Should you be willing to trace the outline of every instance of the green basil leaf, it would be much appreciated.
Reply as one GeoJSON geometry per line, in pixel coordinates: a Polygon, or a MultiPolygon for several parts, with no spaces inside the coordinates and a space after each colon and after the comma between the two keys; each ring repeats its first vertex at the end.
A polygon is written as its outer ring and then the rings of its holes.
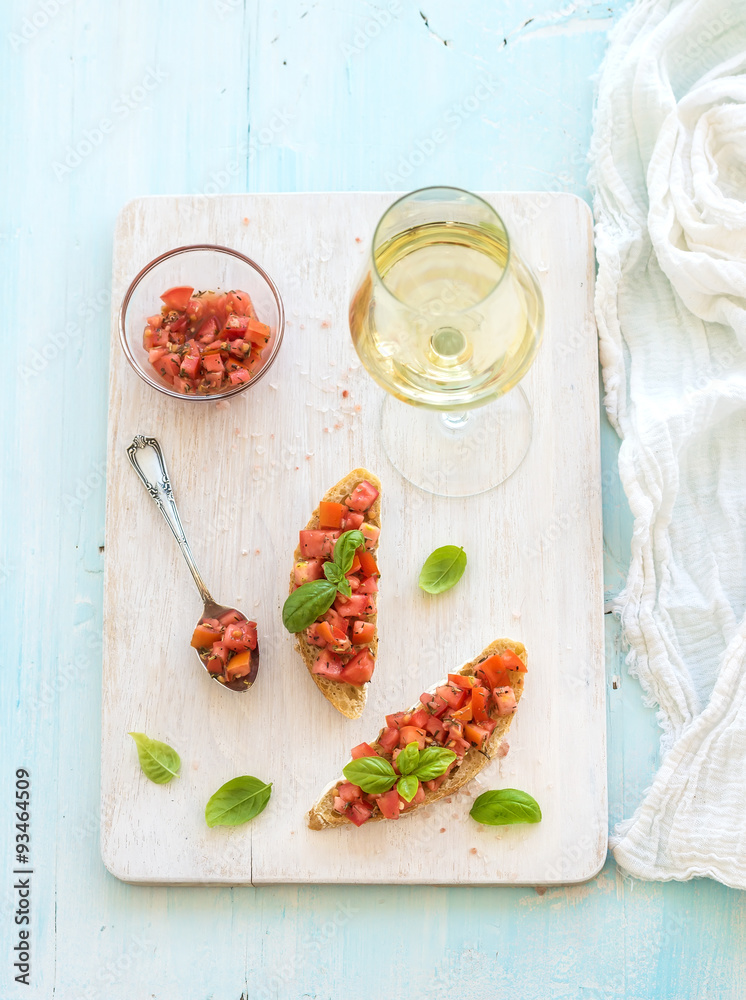
{"type": "Polygon", "coordinates": [[[527,793],[516,789],[508,788],[504,789],[487,791],[478,796],[474,803],[470,812],[471,817],[480,823],[487,825],[504,825],[522,823],[539,823],[542,818],[541,810],[535,799],[527,793]]]}
{"type": "Polygon", "coordinates": [[[346,779],[359,787],[367,794],[378,794],[390,790],[396,782],[397,776],[390,762],[384,758],[376,756],[359,758],[350,762],[343,769],[343,773],[346,779]]]}
{"type": "Polygon", "coordinates": [[[415,772],[418,778],[423,781],[434,779],[444,774],[451,762],[456,759],[456,754],[451,750],[446,748],[431,746],[422,751],[419,756],[419,762],[415,772]]]}
{"type": "Polygon", "coordinates": [[[345,580],[345,575],[336,563],[327,561],[323,565],[323,569],[326,579],[337,587],[338,587],[341,581],[345,580]]]}
{"type": "Polygon", "coordinates": [[[294,591],[286,600],[282,612],[283,624],[288,631],[292,633],[301,632],[312,624],[332,606],[338,589],[329,581],[325,579],[305,583],[294,591]]]}
{"type": "Polygon", "coordinates": [[[419,587],[430,594],[439,594],[452,588],[461,578],[466,568],[467,558],[463,547],[448,545],[436,549],[427,559],[420,572],[419,581],[419,587]]]}
{"type": "Polygon", "coordinates": [[[361,531],[355,529],[343,533],[336,542],[334,548],[334,562],[341,570],[344,576],[351,568],[356,550],[365,545],[365,540],[361,531]]]}
{"type": "Polygon", "coordinates": [[[352,589],[349,580],[344,576],[337,586],[338,591],[344,596],[348,598],[352,596],[352,589]]]}
{"type": "Polygon", "coordinates": [[[130,732],[129,734],[135,742],[141,769],[148,779],[155,783],[162,784],[170,782],[178,773],[181,762],[178,753],[167,744],[149,737],[145,734],[140,732],[130,732]]]}
{"type": "Polygon", "coordinates": [[[420,755],[418,743],[414,741],[408,744],[397,757],[396,764],[402,775],[408,775],[416,772],[418,766],[420,755]]]}
{"type": "Polygon", "coordinates": [[[397,783],[397,790],[400,796],[410,803],[417,793],[419,783],[418,778],[412,774],[401,776],[397,783]]]}
{"type": "Polygon", "coordinates": [[[263,811],[270,799],[272,784],[268,784],[253,776],[245,775],[230,780],[219,788],[208,801],[205,810],[205,818],[208,826],[238,826],[251,820],[263,811]]]}

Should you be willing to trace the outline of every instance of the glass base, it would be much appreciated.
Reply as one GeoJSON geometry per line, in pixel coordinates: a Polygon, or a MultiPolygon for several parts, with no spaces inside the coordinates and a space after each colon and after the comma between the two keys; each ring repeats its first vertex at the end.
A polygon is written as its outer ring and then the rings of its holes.
{"type": "Polygon", "coordinates": [[[446,412],[411,406],[388,394],[384,400],[381,413],[381,432],[383,445],[389,459],[404,478],[423,491],[446,497],[465,497],[481,494],[498,486],[510,477],[523,461],[531,442],[533,422],[532,408],[521,386],[517,386],[491,404],[469,411],[446,412]]]}

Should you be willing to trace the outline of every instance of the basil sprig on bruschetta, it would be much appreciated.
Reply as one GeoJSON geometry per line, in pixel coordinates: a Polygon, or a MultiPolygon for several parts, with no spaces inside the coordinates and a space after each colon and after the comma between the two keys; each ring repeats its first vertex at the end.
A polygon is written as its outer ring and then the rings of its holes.
{"type": "Polygon", "coordinates": [[[295,633],[300,632],[312,625],[316,619],[327,612],[332,605],[338,592],[349,598],[352,592],[351,587],[346,575],[351,569],[357,548],[364,547],[365,540],[361,531],[354,529],[341,534],[334,545],[333,560],[322,564],[325,578],[304,583],[290,594],[283,607],[283,624],[288,631],[295,633]]]}
{"type": "Polygon", "coordinates": [[[455,752],[442,747],[430,747],[420,752],[418,742],[412,741],[399,754],[396,760],[396,769],[387,759],[376,756],[358,757],[345,766],[343,773],[348,782],[358,786],[366,793],[380,795],[396,788],[397,796],[401,796],[406,802],[411,802],[417,792],[420,781],[432,780],[444,774],[450,765],[456,758],[455,752]]]}

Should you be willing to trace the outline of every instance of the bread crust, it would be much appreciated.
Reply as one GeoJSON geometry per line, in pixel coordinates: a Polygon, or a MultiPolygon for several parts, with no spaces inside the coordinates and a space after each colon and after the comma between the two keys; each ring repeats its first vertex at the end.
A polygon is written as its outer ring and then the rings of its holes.
{"type": "MultiPolygon", "coordinates": [[[[454,793],[470,781],[494,758],[512,723],[515,712],[508,716],[498,717],[495,729],[488,739],[484,753],[472,747],[465,754],[461,764],[449,774],[436,791],[426,791],[424,801],[419,805],[405,811],[400,815],[401,819],[413,813],[418,809],[454,793]]],[[[318,830],[345,825],[351,825],[351,821],[344,815],[333,810],[334,790],[345,778],[339,777],[325,788],[317,802],[308,813],[308,828],[318,830]]],[[[524,644],[507,639],[496,639],[476,657],[461,668],[458,672],[463,675],[473,675],[481,662],[490,656],[512,650],[527,666],[527,653],[524,644]]],[[[509,679],[515,695],[516,703],[520,701],[523,692],[525,673],[511,670],[509,679]]],[[[429,689],[429,693],[434,693],[437,686],[446,683],[445,678],[429,689]]],[[[406,711],[412,712],[424,706],[419,702],[406,711]]],[[[369,822],[383,820],[381,813],[370,818],[369,822]]],[[[371,745],[377,749],[378,744],[376,739],[371,745]]]]}
{"type": "MultiPolygon", "coordinates": [[[[334,680],[313,673],[313,667],[319,650],[307,641],[303,632],[296,634],[297,642],[295,647],[301,656],[312,678],[322,693],[335,708],[348,718],[355,719],[361,716],[367,700],[367,685],[358,686],[334,680]]],[[[367,480],[377,489],[379,495],[366,513],[368,520],[377,527],[381,529],[381,483],[377,476],[362,467],[353,470],[326,492],[322,499],[323,502],[343,502],[345,497],[349,495],[360,482],[367,480]]],[[[377,661],[378,645],[377,614],[368,618],[376,627],[374,637],[369,646],[372,655],[377,661]]],[[[319,526],[319,507],[317,506],[306,526],[306,530],[316,530],[319,526]]],[[[294,553],[293,564],[303,558],[298,545],[294,553]]],[[[291,570],[290,579],[290,594],[294,588],[294,576],[291,570]]]]}

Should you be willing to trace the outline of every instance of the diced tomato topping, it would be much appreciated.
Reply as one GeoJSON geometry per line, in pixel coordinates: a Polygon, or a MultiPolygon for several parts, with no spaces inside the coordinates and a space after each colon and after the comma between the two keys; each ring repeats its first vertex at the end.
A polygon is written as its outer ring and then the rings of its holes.
{"type": "Polygon", "coordinates": [[[167,309],[181,312],[185,311],[194,290],[192,287],[184,286],[176,286],[169,289],[160,296],[167,309]]]}
{"type": "Polygon", "coordinates": [[[350,803],[362,799],[362,791],[360,787],[350,782],[342,782],[337,790],[337,794],[342,798],[345,803],[350,803]]]}
{"type": "Polygon", "coordinates": [[[474,721],[479,724],[483,723],[489,719],[489,705],[491,693],[487,688],[478,686],[473,689],[471,703],[474,721]]]}
{"type": "Polygon", "coordinates": [[[335,796],[333,802],[333,806],[334,810],[341,814],[345,812],[347,808],[347,804],[340,796],[335,796]]]}
{"type": "Polygon", "coordinates": [[[251,649],[246,649],[245,651],[236,653],[229,661],[226,667],[226,675],[231,679],[244,676],[251,671],[251,649]]]}
{"type": "Polygon", "coordinates": [[[475,672],[475,676],[477,683],[484,687],[491,688],[508,685],[510,681],[509,671],[497,670],[491,667],[484,671],[480,666],[475,672]]]}
{"type": "Polygon", "coordinates": [[[372,505],[380,493],[375,487],[367,481],[363,481],[355,487],[350,496],[346,498],[345,503],[351,509],[358,512],[366,512],[372,505]]]}
{"type": "Polygon", "coordinates": [[[312,625],[305,630],[305,637],[309,644],[319,647],[323,647],[327,644],[327,640],[323,638],[319,630],[319,624],[328,624],[324,622],[322,623],[316,623],[312,625]]]}
{"type": "Polygon", "coordinates": [[[399,735],[400,739],[399,745],[402,749],[412,742],[417,742],[419,749],[424,749],[426,742],[426,732],[423,728],[412,725],[406,725],[401,728],[399,735]]]}
{"type": "Polygon", "coordinates": [[[321,559],[310,559],[296,562],[294,566],[294,581],[297,586],[315,580],[322,579],[324,575],[323,568],[323,564],[321,559]]]}
{"type": "Polygon", "coordinates": [[[489,734],[486,729],[473,723],[467,723],[464,727],[464,738],[478,748],[482,748],[489,734]]]}
{"type": "Polygon", "coordinates": [[[386,716],[386,723],[388,727],[395,728],[400,728],[402,724],[406,724],[404,720],[409,718],[405,712],[398,712],[386,716]]]}
{"type": "Polygon", "coordinates": [[[422,728],[425,727],[427,722],[430,717],[428,712],[424,709],[420,709],[411,714],[411,725],[422,728]]]}
{"type": "Polygon", "coordinates": [[[395,786],[387,792],[382,794],[377,797],[377,803],[382,815],[385,819],[399,819],[400,810],[400,798],[395,786]]]}
{"type": "Polygon", "coordinates": [[[506,716],[514,713],[517,707],[517,703],[513,689],[509,686],[497,687],[493,691],[497,714],[499,716],[506,716]]]}
{"type": "Polygon", "coordinates": [[[354,655],[344,667],[340,675],[339,679],[347,683],[353,684],[358,686],[368,682],[371,678],[375,668],[375,661],[367,647],[354,655]]]}
{"type": "Polygon", "coordinates": [[[361,572],[367,577],[376,577],[381,575],[375,558],[371,552],[366,549],[360,548],[357,553],[359,560],[361,572]]]}
{"type": "Polygon", "coordinates": [[[438,694],[431,694],[427,692],[423,692],[420,697],[420,701],[431,714],[440,717],[449,706],[449,704],[443,697],[438,694]]]}
{"type": "Polygon", "coordinates": [[[375,624],[362,621],[354,621],[352,628],[352,643],[355,645],[365,645],[373,641],[375,634],[375,624]]]}
{"type": "Polygon", "coordinates": [[[499,656],[504,669],[511,671],[514,670],[521,672],[527,672],[527,668],[517,655],[511,650],[507,650],[499,656]]]}
{"type": "Polygon", "coordinates": [[[202,622],[197,625],[194,631],[191,642],[191,646],[197,649],[211,647],[215,642],[220,640],[222,633],[222,629],[206,622],[202,622]]]}
{"type": "Polygon", "coordinates": [[[359,827],[369,819],[373,811],[373,806],[364,802],[355,802],[350,807],[346,814],[355,825],[359,827]]]}
{"type": "Polygon", "coordinates": [[[247,382],[261,366],[261,358],[271,331],[256,320],[248,293],[236,290],[222,295],[204,292],[193,294],[194,290],[187,286],[177,286],[166,291],[161,297],[164,303],[161,314],[150,317],[142,338],[145,350],[166,349],[169,355],[151,355],[149,359],[158,375],[182,394],[200,394],[211,393],[247,382]],[[223,339],[217,339],[222,329],[224,333],[223,339]],[[228,360],[227,350],[234,356],[228,360]]]}
{"type": "Polygon", "coordinates": [[[303,529],[299,534],[299,545],[302,555],[307,558],[331,558],[335,541],[340,536],[340,531],[328,531],[303,529]]]}
{"type": "Polygon", "coordinates": [[[222,376],[225,372],[225,367],[222,359],[218,353],[205,356],[202,360],[202,365],[205,373],[211,373],[218,374],[222,376]]]}
{"type": "Polygon", "coordinates": [[[464,675],[449,673],[448,676],[448,682],[453,685],[465,689],[468,693],[473,686],[473,678],[464,675]]]}
{"type": "MultiPolygon", "coordinates": [[[[345,631],[331,627],[332,637],[328,644],[329,648],[333,651],[339,654],[344,654],[350,651],[351,647],[351,642],[345,631]]],[[[349,682],[347,677],[344,670],[340,676],[340,679],[349,682]]],[[[323,621],[322,625],[329,625],[323,621]]]]}
{"type": "Polygon", "coordinates": [[[344,531],[359,529],[364,522],[365,519],[364,514],[351,511],[348,509],[344,516],[343,521],[341,526],[344,531]]]}
{"type": "Polygon", "coordinates": [[[452,738],[447,743],[447,747],[455,752],[458,758],[462,758],[470,748],[470,744],[462,738],[452,738]]]}
{"type": "Polygon", "coordinates": [[[258,346],[263,348],[268,343],[271,331],[269,326],[254,319],[250,319],[246,328],[246,337],[258,346]]]}
{"type": "Polygon", "coordinates": [[[349,625],[349,620],[341,616],[334,608],[331,608],[322,616],[323,620],[327,621],[334,627],[346,632],[349,625]]]}
{"type": "Polygon", "coordinates": [[[489,735],[491,735],[497,725],[497,719],[488,718],[480,723],[482,728],[486,729],[489,735]]]}
{"type": "Polygon", "coordinates": [[[470,700],[462,708],[452,711],[452,718],[456,721],[463,723],[472,722],[472,705],[470,700]]]}
{"type": "Polygon", "coordinates": [[[426,791],[436,791],[444,781],[447,775],[444,774],[434,779],[429,779],[423,783],[426,791]]]}
{"type": "Polygon", "coordinates": [[[246,623],[241,622],[226,626],[223,640],[226,646],[231,650],[238,652],[245,650],[249,648],[249,637],[244,627],[246,623]]]}
{"type": "Polygon", "coordinates": [[[461,708],[468,696],[464,689],[452,685],[446,684],[436,688],[436,694],[443,698],[452,709],[456,709],[461,708]]]}
{"type": "Polygon", "coordinates": [[[218,620],[224,626],[245,620],[241,613],[234,609],[230,609],[230,610],[222,614],[218,620]]]}
{"type": "Polygon", "coordinates": [[[366,522],[359,528],[365,539],[365,548],[371,550],[375,548],[380,534],[380,528],[366,522]]]}
{"type": "Polygon", "coordinates": [[[312,668],[312,673],[330,678],[338,681],[343,668],[343,663],[340,657],[329,649],[325,648],[320,652],[312,668]]]}
{"type": "Polygon", "coordinates": [[[445,726],[449,731],[451,738],[459,738],[463,737],[463,732],[464,728],[463,723],[449,716],[443,720],[445,726]]]}
{"type": "Polygon", "coordinates": [[[444,738],[448,736],[448,731],[441,720],[434,716],[430,716],[425,724],[425,730],[429,733],[439,742],[443,742],[444,738]]]}
{"type": "Polygon", "coordinates": [[[378,586],[375,577],[371,576],[362,580],[359,587],[359,593],[372,594],[378,593],[378,586]]]}
{"type": "Polygon", "coordinates": [[[341,529],[345,506],[340,503],[325,501],[321,501],[319,505],[319,528],[324,528],[341,529]]]}
{"type": "Polygon", "coordinates": [[[399,730],[395,727],[386,727],[379,737],[378,742],[381,747],[385,752],[390,753],[399,745],[399,730]]]}
{"type": "Polygon", "coordinates": [[[350,569],[347,574],[348,578],[352,575],[360,572],[361,566],[360,560],[358,551],[353,555],[353,561],[351,565],[350,569]]]}
{"type": "Polygon", "coordinates": [[[366,741],[354,747],[351,751],[352,760],[366,757],[378,756],[376,752],[366,741]]]}
{"type": "Polygon", "coordinates": [[[349,598],[345,598],[344,595],[338,594],[334,603],[334,607],[342,617],[362,618],[368,614],[367,609],[370,599],[368,595],[359,595],[355,594],[349,598]]]}

